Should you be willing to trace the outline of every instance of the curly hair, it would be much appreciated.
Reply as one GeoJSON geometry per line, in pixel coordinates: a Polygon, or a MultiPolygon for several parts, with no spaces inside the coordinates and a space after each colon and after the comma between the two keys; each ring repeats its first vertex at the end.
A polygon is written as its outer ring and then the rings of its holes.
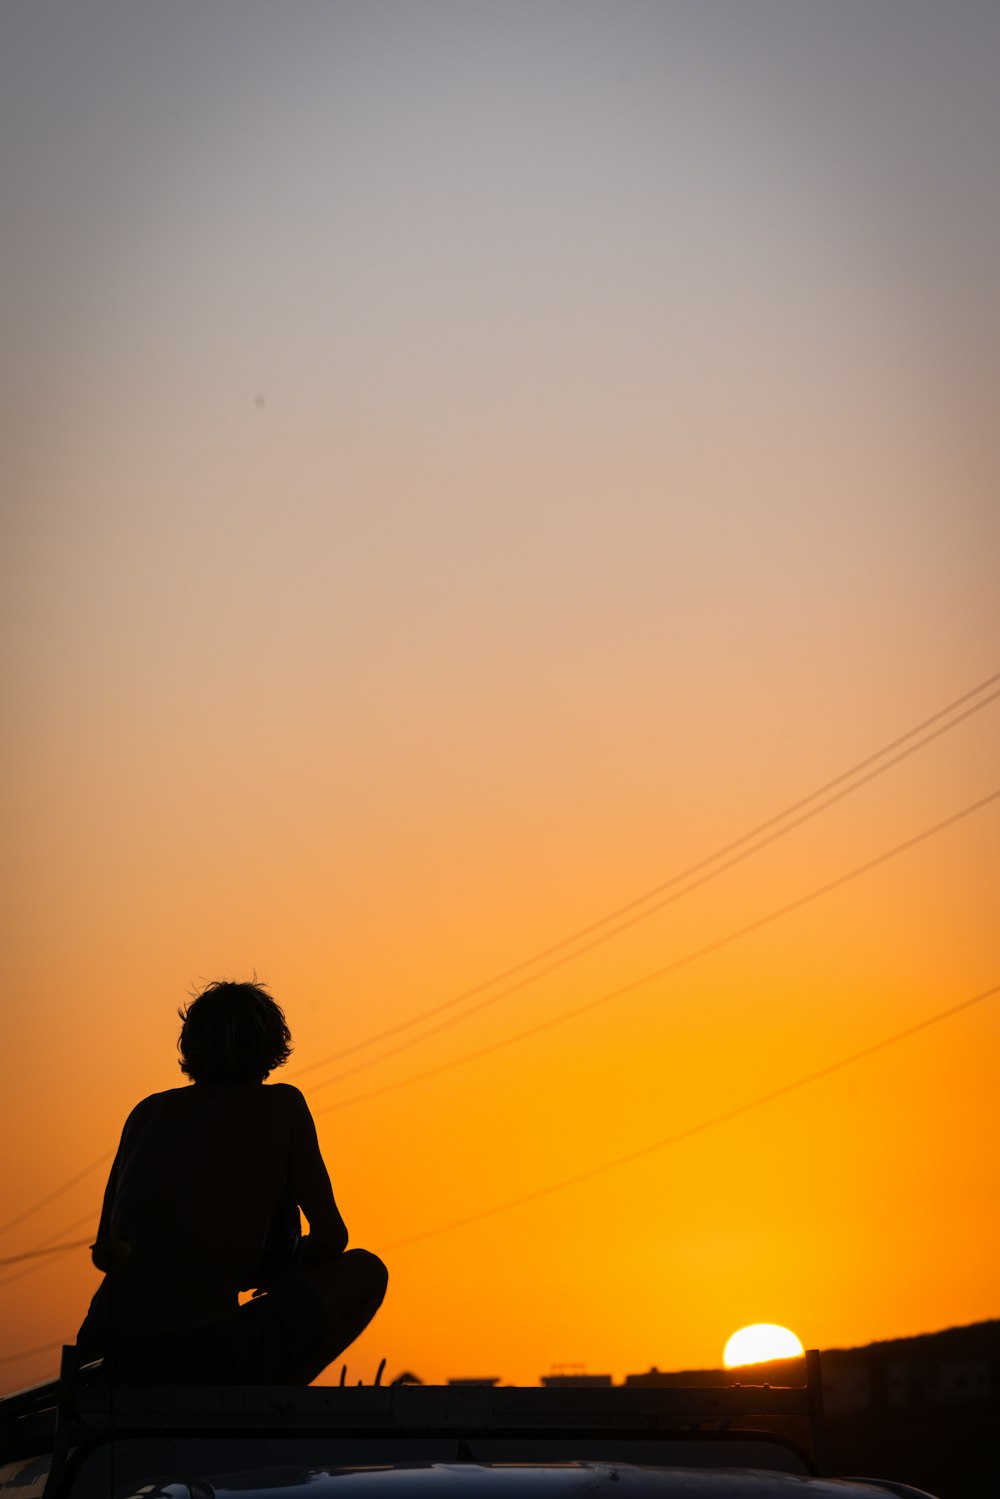
{"type": "Polygon", "coordinates": [[[178,1012],[182,1025],[178,1043],[181,1071],[196,1083],[231,1083],[264,1080],[272,1070],[284,1064],[291,1052],[291,1034],[281,1008],[267,991],[256,983],[219,981],[211,984],[178,1012]]]}

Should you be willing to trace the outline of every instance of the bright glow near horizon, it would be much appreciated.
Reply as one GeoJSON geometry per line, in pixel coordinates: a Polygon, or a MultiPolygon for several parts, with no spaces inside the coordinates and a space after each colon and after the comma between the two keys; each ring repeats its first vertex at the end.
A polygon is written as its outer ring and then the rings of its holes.
{"type": "Polygon", "coordinates": [[[803,1355],[804,1350],[802,1343],[795,1334],[788,1329],[775,1324],[760,1323],[747,1326],[732,1335],[724,1349],[724,1364],[728,1368],[803,1355]]]}

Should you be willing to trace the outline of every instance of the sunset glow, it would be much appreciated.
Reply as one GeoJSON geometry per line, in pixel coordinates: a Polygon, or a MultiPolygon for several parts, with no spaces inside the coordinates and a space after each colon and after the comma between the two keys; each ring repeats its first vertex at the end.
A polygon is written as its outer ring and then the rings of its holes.
{"type": "Polygon", "coordinates": [[[786,1328],[771,1323],[759,1323],[746,1326],[732,1335],[725,1346],[724,1355],[724,1365],[728,1368],[799,1356],[803,1353],[803,1345],[796,1335],[786,1328]]]}
{"type": "Polygon", "coordinates": [[[0,5],[4,232],[3,567],[4,1005],[0,1392],[44,1378],[74,1335],[99,1279],[87,1251],[124,1119],[146,1094],[180,1086],[177,1007],[211,979],[259,977],[286,1011],[295,1050],[280,1074],[308,1099],[351,1243],[381,1254],[390,1272],[385,1306],[348,1355],[348,1383],[408,1369],[427,1382],[486,1375],[529,1385],[561,1363],[614,1374],[710,1367],[746,1315],[779,1314],[823,1350],[995,1316],[1000,1233],[996,894],[1000,852],[996,246],[1000,243],[1000,152],[982,124],[996,117],[1000,6],[533,0],[216,0],[207,4],[0,5]]]}

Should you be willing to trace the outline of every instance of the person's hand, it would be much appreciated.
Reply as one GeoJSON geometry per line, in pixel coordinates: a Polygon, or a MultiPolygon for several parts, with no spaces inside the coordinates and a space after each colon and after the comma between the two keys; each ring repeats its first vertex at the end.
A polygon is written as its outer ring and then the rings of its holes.
{"type": "Polygon", "coordinates": [[[261,1296],[273,1291],[292,1277],[298,1274],[307,1265],[306,1248],[309,1241],[307,1236],[302,1236],[283,1266],[269,1274],[262,1276],[262,1283],[253,1289],[251,1299],[256,1299],[261,1296]]]}

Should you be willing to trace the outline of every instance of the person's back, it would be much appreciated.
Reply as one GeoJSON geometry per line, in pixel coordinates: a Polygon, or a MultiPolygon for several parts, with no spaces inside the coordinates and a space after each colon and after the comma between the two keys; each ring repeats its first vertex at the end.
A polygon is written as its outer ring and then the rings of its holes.
{"type": "Polygon", "coordinates": [[[129,1115],[109,1180],[93,1259],[107,1273],[77,1339],[84,1353],[112,1354],[123,1378],[157,1377],[157,1366],[175,1380],[229,1377],[247,1382],[306,1382],[358,1334],[382,1301],[386,1278],[381,1261],[361,1250],[345,1252],[347,1239],[305,1100],[293,1086],[263,1083],[270,1070],[288,1058],[291,1038],[278,1005],[256,985],[212,985],[186,1010],[179,1047],[193,1085],[146,1097],[129,1115]],[[281,1202],[302,1208],[312,1231],[280,1270],[262,1270],[270,1231],[281,1202]],[[258,1287],[270,1292],[240,1310],[238,1292],[258,1287]],[[199,1367],[186,1369],[187,1354],[199,1367]]]}
{"type": "MultiPolygon", "coordinates": [[[[269,1227],[285,1180],[293,1171],[293,1141],[301,1147],[307,1114],[301,1094],[288,1086],[253,1083],[202,1083],[154,1095],[138,1105],[126,1122],[118,1158],[107,1238],[129,1245],[129,1258],[114,1281],[113,1320],[121,1329],[148,1332],[195,1326],[232,1315],[238,1307],[238,1291],[254,1287],[269,1227]]],[[[316,1239],[320,1214],[304,1192],[293,1194],[305,1209],[316,1239]]],[[[331,1253],[343,1247],[333,1239],[331,1253]]]]}

